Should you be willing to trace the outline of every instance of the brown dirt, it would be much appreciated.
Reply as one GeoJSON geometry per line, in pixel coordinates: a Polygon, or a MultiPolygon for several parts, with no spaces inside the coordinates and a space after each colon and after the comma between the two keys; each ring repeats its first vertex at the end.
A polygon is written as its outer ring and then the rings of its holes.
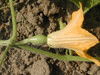
{"type": "MultiPolygon", "coordinates": [[[[71,17],[72,12],[78,9],[73,3],[68,0],[15,0],[14,3],[16,15],[17,25],[17,37],[16,41],[19,41],[32,36],[40,34],[43,34],[47,36],[50,33],[54,31],[59,30],[59,27],[57,19],[60,18],[66,25],[69,21],[70,16],[71,17]]],[[[17,48],[11,47],[8,51],[8,52],[0,68],[0,75],[99,75],[100,73],[100,67],[91,62],[79,62],[75,61],[71,62],[71,61],[66,62],[51,58],[48,58],[40,54],[38,54],[30,52],[17,48]]],[[[96,36],[100,41],[100,9],[100,5],[98,5],[90,10],[85,16],[84,27],[83,27],[96,36]]],[[[11,37],[12,33],[12,23],[10,11],[10,9],[9,7],[7,8],[2,9],[4,10],[0,10],[0,39],[8,39],[11,37]]],[[[100,44],[97,45],[89,50],[88,53],[93,56],[100,57],[100,44]]],[[[65,49],[55,49],[51,48],[50,51],[54,53],[60,54],[64,54],[65,49]]],[[[40,49],[47,50],[48,48],[49,47],[39,46],[34,46],[31,44],[27,44],[30,46],[40,49]]],[[[0,46],[0,60],[6,47],[4,46],[0,46]]],[[[0,7],[4,6],[8,4],[9,6],[9,3],[5,3],[5,1],[4,0],[0,0],[0,7]]]]}

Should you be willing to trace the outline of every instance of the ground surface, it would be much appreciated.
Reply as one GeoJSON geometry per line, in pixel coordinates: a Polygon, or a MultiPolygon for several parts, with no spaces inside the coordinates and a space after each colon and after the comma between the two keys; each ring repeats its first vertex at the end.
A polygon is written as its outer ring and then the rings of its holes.
{"type": "MultiPolygon", "coordinates": [[[[19,41],[30,37],[35,35],[42,34],[46,35],[54,31],[59,30],[59,27],[57,19],[60,18],[66,25],[69,21],[70,16],[71,17],[72,12],[78,9],[73,3],[68,0],[15,0],[14,4],[16,13],[17,27],[17,37],[16,41],[19,41]]],[[[48,58],[42,55],[30,52],[17,48],[11,47],[8,51],[8,52],[0,68],[0,75],[100,75],[100,67],[99,67],[95,64],[91,62],[82,62],[70,61],[66,62],[51,58],[48,58]]],[[[100,5],[98,5],[90,10],[85,16],[85,19],[83,28],[84,28],[93,34],[100,40],[100,5]]],[[[12,33],[12,21],[10,12],[10,8],[9,7],[7,8],[2,9],[4,10],[0,10],[0,39],[8,39],[11,37],[12,33]]],[[[88,53],[89,54],[93,56],[100,57],[100,44],[97,45],[89,50],[88,53]]],[[[65,49],[55,49],[51,48],[50,51],[51,52],[58,54],[64,54],[65,49]]],[[[29,45],[36,48],[46,50],[47,52],[48,48],[49,47],[39,46],[34,46],[31,44],[27,44],[29,45]]],[[[0,60],[6,47],[4,46],[0,46],[0,60]]],[[[7,5],[7,3],[3,2],[6,0],[0,0],[0,7],[7,5]]]]}

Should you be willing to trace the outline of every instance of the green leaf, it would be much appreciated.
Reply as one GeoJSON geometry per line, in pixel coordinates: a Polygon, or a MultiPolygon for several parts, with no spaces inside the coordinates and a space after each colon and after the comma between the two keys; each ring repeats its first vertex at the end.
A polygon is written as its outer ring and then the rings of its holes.
{"type": "Polygon", "coordinates": [[[100,4],[100,0],[69,0],[71,1],[79,7],[79,2],[82,2],[83,8],[83,14],[87,13],[87,11],[90,11],[88,10],[95,6],[99,4],[100,4]]]}
{"type": "Polygon", "coordinates": [[[60,30],[64,28],[65,28],[66,25],[63,23],[62,22],[59,18],[58,21],[60,26],[60,30]]]}

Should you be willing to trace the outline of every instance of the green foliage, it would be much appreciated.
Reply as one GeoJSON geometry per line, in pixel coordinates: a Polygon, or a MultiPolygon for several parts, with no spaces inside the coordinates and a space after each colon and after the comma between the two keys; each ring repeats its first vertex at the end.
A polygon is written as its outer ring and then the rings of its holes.
{"type": "Polygon", "coordinates": [[[90,11],[88,10],[95,6],[99,4],[100,2],[100,0],[69,0],[71,1],[77,5],[79,8],[79,2],[82,2],[83,8],[83,13],[86,14],[88,12],[86,11],[90,11]]]}
{"type": "Polygon", "coordinates": [[[59,18],[58,21],[60,26],[60,30],[64,28],[65,28],[65,24],[63,23],[62,22],[59,18]]]}

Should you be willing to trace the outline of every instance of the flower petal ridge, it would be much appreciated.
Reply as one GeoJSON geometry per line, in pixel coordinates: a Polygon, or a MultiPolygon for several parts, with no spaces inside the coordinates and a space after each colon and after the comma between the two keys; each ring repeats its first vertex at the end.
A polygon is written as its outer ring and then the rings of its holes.
{"type": "Polygon", "coordinates": [[[54,32],[48,35],[47,39],[47,43],[50,47],[55,48],[66,48],[74,50],[78,55],[84,58],[86,58],[92,61],[99,66],[100,66],[100,62],[98,60],[91,56],[87,54],[87,52],[90,48],[94,46],[98,43],[99,43],[99,40],[92,34],[86,30],[82,28],[83,23],[84,19],[83,10],[82,11],[82,6],[81,2],[79,2],[80,4],[80,9],[72,13],[72,16],[70,21],[66,26],[64,29],[54,32]]]}

